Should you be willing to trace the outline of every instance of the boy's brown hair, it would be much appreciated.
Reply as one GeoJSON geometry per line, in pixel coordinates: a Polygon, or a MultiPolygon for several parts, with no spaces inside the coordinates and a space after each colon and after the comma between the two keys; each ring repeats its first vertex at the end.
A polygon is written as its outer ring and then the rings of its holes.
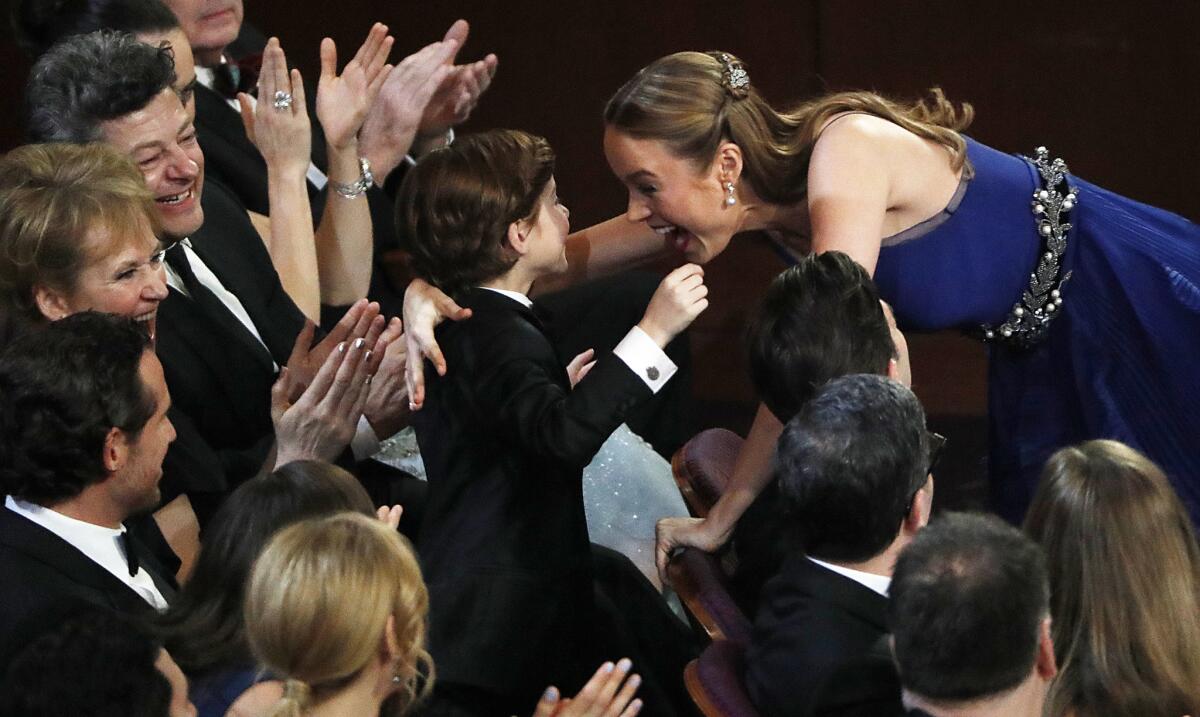
{"type": "Polygon", "coordinates": [[[539,199],[554,171],[555,155],[546,139],[516,130],[493,130],[459,138],[453,145],[435,151],[422,159],[405,177],[396,201],[396,221],[402,245],[410,252],[415,273],[451,296],[459,296],[467,289],[506,273],[518,259],[506,240],[509,224],[536,216],[539,199]]]}

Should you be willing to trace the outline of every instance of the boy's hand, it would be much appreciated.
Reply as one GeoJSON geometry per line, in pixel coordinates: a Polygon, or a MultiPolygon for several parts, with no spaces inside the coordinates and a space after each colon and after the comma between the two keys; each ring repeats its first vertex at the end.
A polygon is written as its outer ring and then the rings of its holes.
{"type": "Polygon", "coordinates": [[[708,307],[707,288],[703,282],[703,269],[697,264],[686,264],[676,269],[665,277],[651,299],[644,316],[638,325],[661,349],[677,335],[690,325],[695,318],[708,307]]]}

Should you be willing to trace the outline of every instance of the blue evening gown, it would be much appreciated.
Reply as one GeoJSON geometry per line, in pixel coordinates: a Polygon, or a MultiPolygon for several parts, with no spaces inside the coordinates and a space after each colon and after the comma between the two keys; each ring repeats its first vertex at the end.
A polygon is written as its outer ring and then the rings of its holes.
{"type": "MultiPolygon", "coordinates": [[[[995,508],[1011,521],[1020,521],[1031,500],[1043,463],[1055,449],[1088,439],[1109,437],[1137,448],[1163,468],[1196,522],[1200,525],[1200,372],[1193,363],[1200,358],[1200,227],[1180,216],[1125,198],[1069,175],[1066,181],[1077,197],[1064,220],[1070,223],[1062,263],[1061,303],[1040,339],[1027,348],[1013,345],[999,338],[989,345],[990,480],[995,508]]],[[[1029,285],[1045,247],[1034,212],[1035,192],[1043,188],[1042,177],[1031,159],[999,152],[968,138],[968,166],[958,192],[943,213],[884,241],[874,276],[883,297],[892,304],[901,328],[916,330],[992,327],[995,334],[1029,285]]]]}

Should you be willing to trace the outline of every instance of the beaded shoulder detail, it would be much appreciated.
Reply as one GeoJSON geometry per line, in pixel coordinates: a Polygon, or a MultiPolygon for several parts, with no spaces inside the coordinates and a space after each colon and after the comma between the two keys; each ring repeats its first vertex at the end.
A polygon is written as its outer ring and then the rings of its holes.
{"type": "Polygon", "coordinates": [[[1043,145],[1035,150],[1035,157],[1029,158],[1041,176],[1042,184],[1033,194],[1031,208],[1043,248],[1036,267],[1030,277],[1029,284],[1004,321],[998,326],[981,325],[980,334],[985,342],[996,342],[1021,348],[1029,348],[1042,339],[1063,303],[1062,287],[1070,277],[1070,272],[1062,273],[1062,258],[1066,251],[1068,231],[1072,228],[1066,216],[1076,205],[1078,197],[1067,181],[1069,171],[1065,161],[1060,158],[1050,159],[1048,150],[1043,145]]]}

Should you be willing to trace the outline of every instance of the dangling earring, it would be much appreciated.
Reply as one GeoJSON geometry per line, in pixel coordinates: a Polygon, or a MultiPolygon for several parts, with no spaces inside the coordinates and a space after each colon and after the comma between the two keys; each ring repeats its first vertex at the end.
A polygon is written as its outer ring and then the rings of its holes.
{"type": "Polygon", "coordinates": [[[725,182],[724,186],[726,193],[724,201],[725,206],[730,207],[734,206],[737,202],[735,195],[735,188],[733,182],[725,182]]]}

